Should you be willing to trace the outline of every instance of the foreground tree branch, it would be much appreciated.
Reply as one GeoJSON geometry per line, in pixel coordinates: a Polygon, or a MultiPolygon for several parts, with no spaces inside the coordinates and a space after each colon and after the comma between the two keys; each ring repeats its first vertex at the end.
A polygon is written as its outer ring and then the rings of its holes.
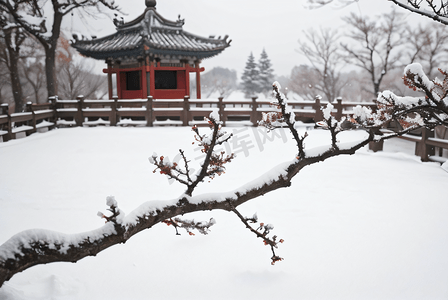
{"type": "Polygon", "coordinates": [[[387,0],[392,2],[398,6],[413,13],[414,13],[433,19],[433,20],[445,25],[448,25],[448,1],[444,0],[437,1],[431,0],[409,0],[405,1],[393,0],[387,0]]]}
{"type": "Polygon", "coordinates": [[[273,254],[271,258],[272,262],[270,263],[274,266],[275,262],[283,260],[284,259],[276,255],[275,250],[277,247],[278,243],[282,243],[285,241],[281,238],[277,243],[277,236],[275,235],[272,237],[268,237],[268,235],[273,228],[273,225],[269,224],[260,223],[258,228],[254,229],[249,223],[257,223],[258,219],[257,215],[255,213],[252,218],[243,217],[239,211],[234,208],[232,210],[240,219],[246,227],[248,229],[253,233],[259,238],[263,240],[264,245],[269,245],[273,254]]]}
{"type": "MultiPolygon", "coordinates": [[[[384,0],[384,2],[389,1],[395,4],[401,8],[409,11],[432,19],[435,21],[448,26],[448,0],[441,0],[437,1],[431,0],[384,0]]],[[[360,0],[307,0],[307,7],[311,9],[319,8],[326,5],[332,4],[336,7],[344,7],[357,2],[360,0]]]]}
{"type": "Polygon", "coordinates": [[[411,88],[422,92],[422,97],[399,97],[387,91],[378,96],[378,109],[373,113],[369,108],[357,106],[354,117],[337,121],[331,114],[332,104],[323,109],[324,120],[319,125],[330,132],[331,140],[326,147],[308,150],[303,142],[307,135],[300,136],[294,126],[295,116],[281,92],[279,84],[275,83],[273,87],[275,98],[273,104],[281,111],[265,114],[262,124],[272,130],[276,128],[274,123],[283,122],[290,131],[292,137],[297,143],[297,154],[258,178],[241,186],[233,191],[202,195],[194,195],[195,187],[207,178],[212,179],[215,175],[224,173],[223,165],[231,160],[233,156],[215,152],[214,147],[227,141],[232,137],[221,130],[219,117],[216,111],[209,116],[211,134],[202,136],[197,128],[193,128],[197,141],[206,155],[199,171],[194,175],[188,166],[189,162],[184,152],[180,150],[185,168],[181,169],[177,164],[173,164],[155,154],[151,159],[157,170],[187,186],[185,192],[177,198],[163,202],[157,201],[146,202],[127,215],[119,209],[117,201],[112,197],[107,197],[108,214],[98,213],[107,222],[104,226],[92,231],[76,234],[66,234],[45,230],[29,230],[17,234],[0,246],[0,286],[16,274],[36,265],[54,262],[75,262],[87,256],[94,256],[113,245],[124,243],[138,233],[162,222],[177,228],[183,228],[191,235],[194,229],[205,235],[214,223],[213,219],[207,222],[198,222],[176,218],[187,213],[219,209],[235,213],[251,232],[262,239],[266,245],[270,245],[273,254],[271,258],[272,263],[282,260],[275,252],[278,242],[276,236],[267,237],[272,226],[262,224],[256,229],[250,226],[251,220],[256,222],[255,218],[244,218],[236,208],[242,204],[280,188],[290,187],[292,180],[303,168],[339,155],[351,155],[372,141],[379,141],[405,133],[412,129],[423,126],[431,128],[437,124],[446,124],[448,117],[447,103],[448,75],[443,70],[444,80],[429,80],[417,64],[408,66],[405,70],[405,83],[411,88]],[[338,139],[338,134],[346,128],[358,127],[366,132],[365,137],[355,142],[341,143],[338,139]],[[386,135],[378,134],[380,128],[393,120],[410,123],[401,131],[386,135]],[[351,127],[343,125],[349,122],[353,123],[351,127]]]}

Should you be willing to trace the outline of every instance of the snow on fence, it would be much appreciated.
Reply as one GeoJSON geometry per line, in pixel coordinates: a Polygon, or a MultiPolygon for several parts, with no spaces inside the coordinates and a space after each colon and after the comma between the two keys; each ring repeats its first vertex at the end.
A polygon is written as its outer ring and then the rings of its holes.
{"type": "MultiPolygon", "coordinates": [[[[263,112],[275,111],[269,100],[259,100],[255,97],[251,99],[238,100],[214,99],[190,99],[186,96],[182,99],[154,99],[150,96],[146,99],[121,99],[115,98],[111,100],[88,100],[80,96],[75,100],[60,100],[56,97],[49,98],[49,103],[43,104],[37,104],[27,103],[26,111],[21,113],[9,113],[9,108],[7,104],[2,104],[0,118],[0,138],[4,141],[15,139],[19,134],[27,136],[43,128],[52,129],[56,127],[91,126],[155,126],[172,125],[176,126],[207,125],[203,118],[208,116],[212,110],[217,109],[225,126],[256,126],[261,117],[263,112]]],[[[439,161],[444,160],[435,155],[435,147],[440,148],[439,153],[444,149],[448,149],[448,140],[434,139],[434,133],[428,130],[422,130],[422,136],[406,135],[400,138],[414,141],[416,144],[415,153],[425,161],[430,160],[439,161]]],[[[315,101],[288,101],[296,115],[296,120],[307,122],[317,122],[323,120],[323,116],[321,108],[327,104],[316,97],[315,101]]],[[[343,102],[340,97],[335,101],[332,113],[339,121],[343,116],[352,115],[354,106],[361,105],[368,106],[375,110],[375,103],[343,102]]],[[[383,145],[377,144],[370,146],[374,151],[381,150],[383,145]]]]}

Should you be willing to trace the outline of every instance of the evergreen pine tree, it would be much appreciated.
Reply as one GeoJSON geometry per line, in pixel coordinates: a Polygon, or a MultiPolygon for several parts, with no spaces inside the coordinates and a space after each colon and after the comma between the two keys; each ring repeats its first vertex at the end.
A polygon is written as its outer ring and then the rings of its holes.
{"type": "Polygon", "coordinates": [[[259,81],[260,91],[264,93],[269,93],[272,89],[272,85],[274,81],[274,76],[271,62],[264,48],[263,50],[260,57],[258,65],[259,71],[259,81]]]}
{"type": "Polygon", "coordinates": [[[260,91],[259,82],[259,72],[252,52],[251,52],[246,63],[246,65],[243,73],[241,79],[242,79],[243,91],[245,93],[245,97],[248,98],[253,96],[260,91]]]}

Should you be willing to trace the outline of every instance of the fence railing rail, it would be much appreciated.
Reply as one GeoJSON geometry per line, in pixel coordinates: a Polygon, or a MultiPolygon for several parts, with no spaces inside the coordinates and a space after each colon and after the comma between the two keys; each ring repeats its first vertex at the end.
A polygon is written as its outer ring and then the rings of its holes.
{"type": "MultiPolygon", "coordinates": [[[[257,121],[262,119],[262,112],[277,111],[269,100],[260,100],[256,98],[237,100],[219,99],[190,99],[186,96],[182,99],[154,99],[150,96],[146,99],[121,99],[115,98],[111,100],[90,100],[80,96],[73,100],[60,100],[56,97],[50,98],[48,103],[42,104],[27,103],[25,112],[10,114],[8,104],[2,104],[0,112],[0,136],[4,142],[13,139],[20,133],[27,136],[42,128],[104,125],[113,126],[149,126],[172,125],[184,126],[195,125],[207,125],[203,118],[208,116],[212,110],[217,108],[224,126],[234,124],[257,126],[257,121]]],[[[406,135],[400,138],[410,140],[416,143],[416,154],[424,160],[431,160],[440,161],[439,156],[435,155],[435,147],[442,149],[448,149],[448,141],[434,138],[434,133],[428,130],[422,130],[422,136],[406,135]]],[[[328,104],[317,98],[310,101],[287,101],[296,116],[296,120],[315,122],[321,121],[323,117],[321,108],[328,104]]],[[[375,102],[343,102],[340,97],[333,104],[334,108],[332,114],[339,120],[344,116],[353,114],[353,108],[359,105],[368,106],[375,110],[376,106],[375,102]]],[[[370,149],[377,150],[382,149],[382,145],[372,144],[370,149]]]]}

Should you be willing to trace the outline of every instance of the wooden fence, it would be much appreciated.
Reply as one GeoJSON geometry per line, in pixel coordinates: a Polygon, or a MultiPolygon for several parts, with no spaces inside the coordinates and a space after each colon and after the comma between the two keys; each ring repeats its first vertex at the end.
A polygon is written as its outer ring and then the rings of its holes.
{"type": "MultiPolygon", "coordinates": [[[[207,99],[190,99],[186,97],[182,99],[154,99],[150,96],[146,99],[123,100],[115,98],[111,100],[89,100],[79,97],[75,100],[60,100],[56,97],[49,99],[49,103],[43,104],[36,104],[28,103],[25,112],[19,113],[10,113],[8,105],[2,103],[0,118],[0,136],[3,141],[14,139],[20,134],[28,136],[42,128],[51,129],[57,127],[88,126],[106,125],[111,126],[152,126],[175,125],[179,126],[206,125],[204,118],[208,116],[213,109],[218,109],[221,119],[225,126],[234,125],[257,126],[257,121],[262,119],[262,112],[277,111],[268,100],[259,100],[255,98],[245,100],[207,99]]],[[[442,149],[448,149],[447,140],[435,139],[430,131],[424,130],[421,136],[406,135],[401,138],[416,142],[416,152],[424,161],[431,160],[441,161],[435,154],[435,147],[442,149]]],[[[321,108],[327,105],[317,98],[313,101],[288,101],[289,104],[296,115],[296,120],[307,122],[317,122],[323,119],[321,108]]],[[[353,108],[358,105],[370,106],[374,110],[376,107],[375,103],[368,103],[344,102],[339,98],[334,104],[333,115],[338,119],[353,113],[353,108]]],[[[376,151],[382,149],[382,144],[372,143],[370,148],[376,151]]]]}
{"type": "MultiPolygon", "coordinates": [[[[435,132],[425,128],[421,128],[423,129],[416,130],[415,135],[411,134],[407,134],[397,137],[397,138],[409,141],[415,143],[415,149],[414,154],[420,157],[422,161],[431,161],[443,163],[448,160],[448,158],[443,157],[443,153],[444,149],[448,149],[448,140],[441,138],[435,138],[434,135],[435,132]]],[[[377,143],[370,143],[370,149],[374,151],[379,151],[383,149],[383,142],[377,143]]],[[[382,129],[381,132],[385,134],[393,132],[387,129],[382,129]]],[[[444,126],[444,132],[443,136],[445,137],[447,128],[444,126]]]]}
{"type": "MultiPolygon", "coordinates": [[[[75,100],[60,100],[55,97],[45,104],[36,104],[28,103],[25,112],[17,113],[9,113],[8,104],[2,104],[0,118],[0,134],[4,141],[16,138],[17,133],[24,133],[28,135],[35,132],[40,128],[46,128],[77,126],[93,126],[97,125],[124,126],[132,125],[143,126],[177,125],[181,126],[198,125],[206,124],[203,118],[208,116],[213,109],[218,109],[223,125],[242,125],[257,126],[257,120],[261,120],[263,112],[274,111],[278,110],[267,100],[258,100],[254,98],[246,100],[226,100],[222,98],[214,99],[190,99],[186,97],[182,99],[154,99],[150,96],[146,99],[122,100],[116,98],[112,100],[87,100],[80,96],[75,100]]],[[[321,107],[327,105],[318,99],[314,101],[289,101],[297,120],[312,122],[323,120],[321,107]]],[[[374,103],[343,103],[341,98],[334,103],[333,114],[339,119],[344,115],[352,113],[353,107],[360,104],[376,107],[374,103]]]]}

